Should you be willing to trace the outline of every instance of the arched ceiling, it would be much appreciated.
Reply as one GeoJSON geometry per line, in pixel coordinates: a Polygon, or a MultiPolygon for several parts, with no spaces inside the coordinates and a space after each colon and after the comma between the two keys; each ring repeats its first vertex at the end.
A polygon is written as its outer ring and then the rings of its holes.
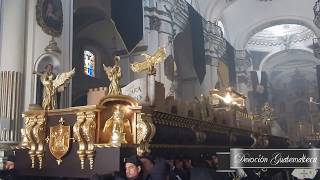
{"type": "Polygon", "coordinates": [[[296,24],[280,24],[282,25],[277,25],[270,27],[267,28],[257,33],[251,37],[248,41],[246,48],[254,49],[259,50],[269,50],[271,46],[272,47],[274,48],[278,47],[278,49],[288,49],[292,47],[298,48],[299,47],[307,47],[312,46],[313,40],[316,36],[312,30],[304,26],[296,24]]]}
{"type": "Polygon", "coordinates": [[[235,0],[231,1],[211,0],[207,0],[203,1],[199,1],[202,13],[207,20],[213,21],[217,19],[221,20],[227,33],[228,41],[237,49],[243,49],[250,37],[256,33],[270,26],[281,24],[300,24],[312,29],[318,36],[319,31],[314,24],[313,21],[314,14],[313,13],[314,0],[272,0],[268,1],[252,0],[235,0]]]}
{"type": "Polygon", "coordinates": [[[77,34],[77,38],[81,39],[82,38],[89,39],[99,44],[107,51],[113,49],[125,49],[123,43],[120,38],[113,24],[110,19],[104,19],[106,20],[99,21],[89,25],[84,28],[77,34]]]}
{"type": "Polygon", "coordinates": [[[315,68],[319,63],[319,61],[312,53],[305,50],[297,49],[288,49],[290,50],[285,50],[274,54],[269,57],[265,58],[262,62],[260,66],[260,71],[264,71],[268,73],[269,81],[275,86],[280,86],[284,83],[289,82],[294,74],[295,74],[297,70],[307,79],[311,82],[316,79],[316,72],[315,68]]]}
{"type": "Polygon", "coordinates": [[[319,60],[310,52],[304,50],[296,49],[291,49],[287,50],[281,51],[270,56],[266,58],[261,62],[259,70],[268,72],[275,71],[289,71],[296,68],[313,68],[318,64],[319,60]]]}

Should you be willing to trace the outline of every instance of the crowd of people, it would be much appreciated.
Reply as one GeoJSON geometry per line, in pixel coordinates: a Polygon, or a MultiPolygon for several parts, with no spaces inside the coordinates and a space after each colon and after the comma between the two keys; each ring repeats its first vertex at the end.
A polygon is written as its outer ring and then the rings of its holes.
{"type": "MultiPolygon", "coordinates": [[[[266,171],[262,171],[259,169],[242,169],[242,173],[235,173],[217,172],[218,166],[218,158],[214,155],[208,155],[198,159],[191,160],[191,158],[183,158],[179,157],[171,158],[154,158],[148,155],[139,157],[134,155],[127,158],[125,160],[122,171],[109,174],[94,174],[89,180],[289,180],[298,180],[291,175],[291,171],[287,169],[269,169],[266,171]]],[[[27,179],[19,176],[15,169],[15,165],[14,156],[8,156],[8,158],[4,161],[3,168],[0,172],[0,178],[4,180],[8,180],[27,179]]],[[[37,177],[29,177],[33,180],[74,180],[74,178],[64,178],[62,177],[58,178],[50,177],[52,178],[44,177],[39,178],[37,177]]],[[[318,173],[314,179],[320,179],[320,173],[318,173]]]]}
{"type": "Polygon", "coordinates": [[[101,175],[95,174],[90,180],[188,180],[197,179],[202,180],[219,179],[226,180],[233,176],[231,176],[225,173],[217,173],[216,171],[218,164],[218,160],[216,156],[208,156],[199,160],[191,160],[191,158],[181,158],[179,157],[163,159],[165,158],[154,158],[148,155],[139,157],[137,156],[132,156],[126,159],[124,164],[124,168],[123,172],[115,173],[116,174],[101,175]]]}

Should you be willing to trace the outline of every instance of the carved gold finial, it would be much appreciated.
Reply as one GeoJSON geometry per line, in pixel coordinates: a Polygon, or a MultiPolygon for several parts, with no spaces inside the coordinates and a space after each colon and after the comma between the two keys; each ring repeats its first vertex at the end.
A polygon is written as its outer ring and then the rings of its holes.
{"type": "Polygon", "coordinates": [[[109,89],[108,94],[109,95],[119,95],[121,94],[121,90],[120,85],[119,83],[122,75],[121,73],[121,69],[119,65],[120,58],[119,56],[115,56],[114,59],[114,66],[112,67],[108,66],[107,68],[103,63],[104,70],[107,75],[107,76],[110,81],[109,89]]]}
{"type": "Polygon", "coordinates": [[[150,75],[155,75],[156,73],[155,65],[160,63],[164,61],[166,57],[166,55],[165,48],[159,48],[152,56],[145,54],[141,54],[146,58],[142,61],[133,63],[131,66],[132,71],[137,72],[147,71],[147,74],[150,75]]]}
{"type": "Polygon", "coordinates": [[[63,125],[65,121],[64,121],[63,117],[60,117],[59,122],[59,123],[63,125]]]}
{"type": "Polygon", "coordinates": [[[40,75],[40,79],[43,86],[43,93],[42,108],[46,110],[51,110],[56,108],[56,92],[59,87],[65,86],[68,81],[69,80],[70,80],[75,73],[74,67],[71,71],[62,73],[57,75],[57,76],[52,72],[53,68],[53,64],[48,64],[45,69],[45,73],[34,72],[32,73],[39,75],[40,75]]]}

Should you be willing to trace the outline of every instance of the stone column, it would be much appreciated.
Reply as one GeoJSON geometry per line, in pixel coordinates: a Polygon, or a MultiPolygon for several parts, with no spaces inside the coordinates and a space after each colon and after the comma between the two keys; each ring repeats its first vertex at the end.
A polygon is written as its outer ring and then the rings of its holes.
{"type": "Polygon", "coordinates": [[[226,50],[226,43],[223,37],[221,29],[216,23],[211,23],[213,22],[203,20],[204,39],[205,43],[206,66],[206,75],[201,85],[202,91],[203,94],[208,95],[210,90],[215,88],[215,86],[219,79],[218,72],[218,65],[219,59],[221,60],[222,56],[225,54],[226,50]]]}
{"type": "Polygon", "coordinates": [[[204,80],[201,85],[202,91],[203,94],[207,96],[209,95],[209,91],[215,88],[216,83],[218,82],[219,78],[217,72],[218,74],[218,59],[213,57],[207,57],[206,62],[207,60],[206,67],[206,74],[204,80]]]}
{"type": "Polygon", "coordinates": [[[243,50],[235,50],[235,61],[236,65],[237,83],[237,90],[247,95],[249,90],[251,89],[250,86],[250,80],[249,82],[250,77],[248,71],[251,65],[250,57],[247,51],[243,50]]]}
{"type": "Polygon", "coordinates": [[[19,133],[21,125],[21,112],[23,97],[21,92],[23,88],[23,72],[25,60],[25,29],[26,1],[16,0],[2,0],[1,15],[1,24],[2,28],[1,37],[1,48],[0,71],[0,124],[1,128],[0,135],[0,141],[7,141],[15,142],[19,141],[19,133]]]}
{"type": "MultiPolygon", "coordinates": [[[[63,30],[60,38],[57,39],[57,42],[60,49],[61,47],[61,54],[60,59],[61,65],[60,69],[62,73],[63,72],[70,71],[73,67],[72,68],[72,63],[73,31],[73,0],[67,0],[69,1],[61,0],[63,9],[63,30]]],[[[66,108],[71,106],[72,96],[72,81],[70,81],[70,83],[68,87],[64,89],[65,90],[61,93],[60,106],[62,108],[66,108]]]]}
{"type": "Polygon", "coordinates": [[[145,34],[148,34],[145,38],[148,48],[147,53],[152,54],[161,47],[165,47],[168,57],[167,62],[158,64],[156,67],[157,71],[156,78],[155,76],[156,81],[163,83],[165,88],[165,96],[172,95],[172,89],[173,84],[172,79],[173,81],[174,72],[170,72],[171,69],[173,71],[174,67],[173,40],[176,34],[182,31],[187,23],[187,6],[186,2],[179,0],[168,1],[166,0],[159,0],[156,4],[152,3],[146,4],[145,11],[145,23],[146,25],[145,30],[145,34]]]}

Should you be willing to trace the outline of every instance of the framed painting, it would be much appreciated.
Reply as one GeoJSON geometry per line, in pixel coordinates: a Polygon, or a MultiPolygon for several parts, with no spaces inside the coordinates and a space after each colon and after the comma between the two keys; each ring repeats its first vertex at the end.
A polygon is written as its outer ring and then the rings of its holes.
{"type": "Polygon", "coordinates": [[[62,4],[61,0],[37,0],[36,11],[36,16],[38,25],[42,28],[45,33],[50,35],[54,37],[57,37],[61,35],[63,26],[63,17],[62,4]]]}

